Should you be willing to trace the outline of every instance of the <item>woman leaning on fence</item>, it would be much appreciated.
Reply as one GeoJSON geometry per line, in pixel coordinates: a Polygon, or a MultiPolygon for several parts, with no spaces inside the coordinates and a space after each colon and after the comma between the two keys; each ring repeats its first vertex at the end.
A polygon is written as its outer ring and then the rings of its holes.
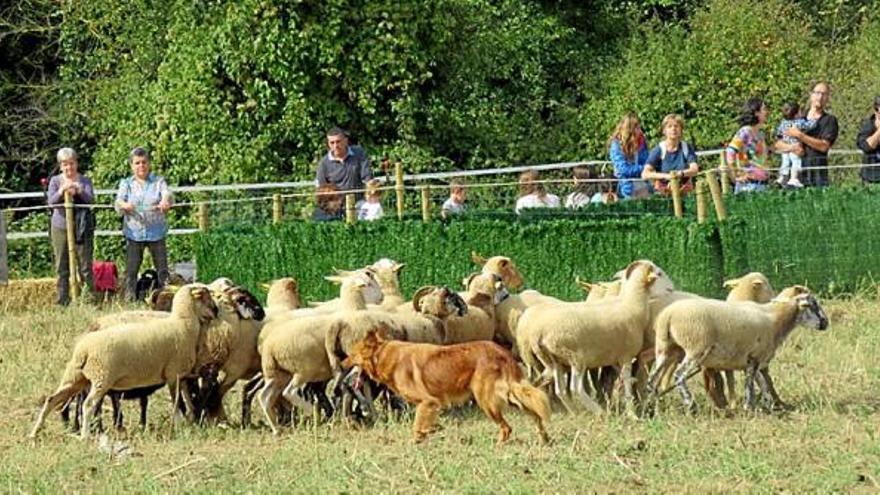
{"type": "Polygon", "coordinates": [[[172,195],[164,179],[150,172],[151,160],[148,150],[137,146],[130,152],[129,161],[133,175],[120,181],[116,197],[115,206],[116,211],[123,215],[123,233],[126,240],[126,268],[125,279],[127,299],[132,300],[136,298],[138,274],[143,258],[144,248],[149,249],[159,280],[160,288],[167,282],[169,275],[165,238],[168,230],[166,215],[171,206],[172,195]]]}
{"type": "MultiPolygon", "coordinates": [[[[70,274],[67,229],[64,205],[66,192],[72,192],[74,205],[92,204],[94,197],[94,190],[91,180],[78,171],[78,154],[71,148],[62,148],[56,153],[60,173],[51,177],[48,187],[48,204],[52,206],[50,237],[52,241],[56,273],[58,277],[57,286],[57,303],[61,305],[70,304],[70,274]]],[[[74,208],[75,227],[75,247],[79,280],[86,285],[91,293],[94,287],[92,272],[92,266],[94,239],[94,219],[92,211],[87,208],[74,208]]]]}

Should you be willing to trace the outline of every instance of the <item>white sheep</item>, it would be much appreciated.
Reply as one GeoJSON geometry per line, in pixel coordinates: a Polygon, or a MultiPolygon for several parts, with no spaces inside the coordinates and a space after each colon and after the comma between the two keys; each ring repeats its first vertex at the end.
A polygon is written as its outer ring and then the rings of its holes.
{"type": "Polygon", "coordinates": [[[289,276],[275,280],[267,285],[263,283],[263,288],[267,291],[266,306],[265,305],[266,320],[270,320],[276,315],[300,308],[301,307],[297,281],[289,276]]]}
{"type": "Polygon", "coordinates": [[[754,408],[754,380],[757,375],[764,399],[772,402],[764,372],[778,348],[798,324],[823,331],[828,325],[827,317],[815,298],[807,289],[801,286],[787,288],[769,303],[719,301],[708,299],[694,299],[675,302],[663,310],[655,322],[656,340],[656,360],[649,379],[649,390],[656,391],[656,379],[665,368],[676,361],[669,358],[680,350],[685,353],[684,359],[675,371],[675,381],[686,407],[693,412],[696,406],[686,384],[687,378],[701,366],[713,369],[746,371],[745,404],[746,408],[754,408]]]}
{"type": "MultiPolygon", "coordinates": [[[[288,402],[309,411],[312,406],[300,397],[299,393],[307,383],[326,382],[332,378],[333,374],[325,347],[325,339],[329,326],[337,319],[332,315],[318,315],[298,318],[274,318],[265,325],[259,337],[259,350],[264,384],[258,394],[261,407],[273,432],[278,434],[278,423],[275,405],[279,397],[283,396],[288,402]]],[[[340,298],[343,312],[366,311],[366,298],[381,301],[381,291],[373,276],[366,271],[355,271],[345,277],[325,277],[332,282],[340,283],[340,298]]]]}
{"type": "MultiPolygon", "coordinates": [[[[387,311],[395,311],[398,306],[409,303],[400,291],[399,278],[400,271],[405,267],[405,265],[387,258],[383,258],[364,268],[371,271],[374,275],[381,289],[383,297],[380,304],[368,303],[368,308],[373,309],[379,309],[387,311]]],[[[339,298],[335,298],[328,301],[311,304],[317,311],[330,313],[338,310],[341,305],[339,298]]],[[[339,270],[336,275],[345,276],[350,272],[339,270]]]]}
{"type": "Polygon", "coordinates": [[[623,379],[628,411],[632,412],[632,362],[643,348],[646,330],[650,321],[649,297],[671,291],[672,284],[666,278],[658,285],[662,271],[649,261],[636,261],[625,270],[626,277],[619,297],[593,303],[568,303],[544,304],[527,308],[516,324],[519,351],[525,363],[533,368],[543,368],[545,377],[554,377],[556,395],[568,406],[562,389],[563,375],[567,370],[571,371],[569,386],[572,392],[578,394],[584,404],[593,412],[600,413],[601,409],[584,389],[584,376],[588,369],[610,366],[619,366],[623,379]]]}
{"type": "MultiPolygon", "coordinates": [[[[178,382],[183,390],[181,395],[188,411],[193,412],[193,405],[184,379],[191,375],[196,359],[197,349],[202,332],[201,319],[215,317],[218,311],[206,287],[184,286],[175,296],[170,318],[118,326],[98,332],[85,333],[77,342],[58,389],[46,399],[30,434],[36,436],[48,412],[63,404],[80,391],[91,385],[90,391],[84,403],[82,437],[89,436],[90,416],[105,394],[111,390],[126,390],[164,383],[168,385],[175,409],[178,397],[178,382]]],[[[176,411],[172,409],[173,419],[176,411]]]]}

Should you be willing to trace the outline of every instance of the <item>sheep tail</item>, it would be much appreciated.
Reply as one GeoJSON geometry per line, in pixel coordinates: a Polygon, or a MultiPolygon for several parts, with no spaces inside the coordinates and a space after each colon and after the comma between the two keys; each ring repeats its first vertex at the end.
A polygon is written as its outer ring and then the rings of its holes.
{"type": "Polygon", "coordinates": [[[75,348],[74,352],[66,367],[62,381],[64,383],[76,383],[85,379],[83,372],[83,368],[87,361],[88,357],[88,353],[86,349],[75,348]]]}
{"type": "Polygon", "coordinates": [[[332,324],[325,335],[325,349],[328,359],[331,368],[335,374],[341,373],[340,355],[344,355],[339,340],[344,325],[343,322],[337,321],[332,324]]]}

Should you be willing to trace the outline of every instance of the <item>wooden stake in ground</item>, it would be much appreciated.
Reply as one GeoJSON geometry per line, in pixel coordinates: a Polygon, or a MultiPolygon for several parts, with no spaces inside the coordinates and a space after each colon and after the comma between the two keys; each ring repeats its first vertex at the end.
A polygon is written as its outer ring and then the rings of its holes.
{"type": "Polygon", "coordinates": [[[402,164],[399,162],[395,164],[395,182],[396,204],[396,208],[398,220],[402,220],[404,213],[404,196],[403,171],[402,164]]]}
{"type": "Polygon", "coordinates": [[[425,185],[420,187],[421,192],[422,212],[422,218],[423,222],[431,222],[431,214],[430,191],[430,186],[425,185]]]}
{"type": "Polygon", "coordinates": [[[356,222],[357,218],[356,210],[355,206],[356,202],[356,197],[354,193],[349,193],[345,195],[346,213],[346,223],[350,224],[354,224],[356,222]]]}
{"type": "Polygon", "coordinates": [[[696,182],[695,189],[696,198],[697,220],[699,224],[705,223],[707,215],[706,192],[706,184],[705,180],[701,179],[696,182]]]}
{"type": "Polygon", "coordinates": [[[283,206],[281,194],[277,193],[273,195],[273,208],[272,212],[273,216],[273,224],[277,225],[281,223],[283,215],[283,206]]]}
{"type": "Polygon", "coordinates": [[[7,248],[6,225],[6,212],[0,209],[0,285],[8,285],[8,265],[7,248]]]}
{"type": "Polygon", "coordinates": [[[680,183],[680,179],[678,175],[673,175],[669,182],[669,185],[673,202],[674,214],[676,218],[683,218],[683,212],[681,198],[680,183]]]}
{"type": "Polygon", "coordinates": [[[69,270],[69,274],[70,296],[72,300],[78,299],[79,293],[78,269],[76,253],[75,222],[74,212],[73,193],[68,189],[64,193],[65,204],[66,235],[67,239],[69,270]]]}

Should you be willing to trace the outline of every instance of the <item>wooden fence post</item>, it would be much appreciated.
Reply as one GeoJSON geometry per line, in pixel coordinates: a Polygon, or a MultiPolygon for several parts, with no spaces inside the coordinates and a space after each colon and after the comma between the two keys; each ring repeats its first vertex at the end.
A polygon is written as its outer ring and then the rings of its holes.
{"type": "Polygon", "coordinates": [[[706,194],[706,180],[701,179],[696,182],[695,190],[696,198],[697,220],[700,225],[706,222],[707,213],[706,194]]]}
{"type": "Polygon", "coordinates": [[[715,175],[715,171],[709,170],[706,175],[706,180],[707,180],[718,220],[721,221],[725,220],[727,216],[725,207],[723,201],[723,196],[715,175]]]}
{"type": "Polygon", "coordinates": [[[404,213],[404,199],[403,168],[401,163],[397,162],[395,165],[395,182],[396,204],[396,208],[398,220],[402,220],[404,213]]]}
{"type": "Polygon", "coordinates": [[[78,269],[76,251],[75,215],[73,197],[73,192],[69,189],[64,192],[65,208],[66,233],[68,253],[69,273],[69,287],[71,299],[75,301],[79,295],[78,269]]]}
{"type": "Polygon", "coordinates": [[[683,216],[682,204],[681,200],[680,181],[678,175],[674,175],[669,181],[669,185],[673,202],[673,206],[674,214],[676,218],[682,218],[683,216]]]}
{"type": "Polygon", "coordinates": [[[198,228],[200,232],[206,232],[209,227],[209,215],[208,204],[204,202],[198,203],[198,228]]]}
{"type": "Polygon", "coordinates": [[[721,182],[721,192],[726,195],[730,193],[730,170],[726,162],[725,153],[724,149],[721,151],[719,162],[719,179],[721,182]]]}
{"type": "Polygon", "coordinates": [[[273,207],[272,211],[273,219],[273,224],[277,225],[281,223],[283,215],[283,207],[282,198],[280,193],[275,193],[277,194],[273,194],[273,207]]]}
{"type": "Polygon", "coordinates": [[[431,213],[430,190],[430,186],[425,185],[420,187],[421,193],[421,200],[422,218],[423,222],[431,222],[431,213]]]}
{"type": "Polygon", "coordinates": [[[6,224],[7,218],[11,218],[7,211],[3,210],[0,210],[0,286],[8,284],[8,277],[9,271],[8,267],[7,246],[7,233],[6,224]]]}
{"type": "Polygon", "coordinates": [[[357,219],[357,214],[355,206],[356,202],[356,195],[353,193],[349,193],[345,195],[346,215],[346,223],[350,224],[354,224],[357,219]]]}

